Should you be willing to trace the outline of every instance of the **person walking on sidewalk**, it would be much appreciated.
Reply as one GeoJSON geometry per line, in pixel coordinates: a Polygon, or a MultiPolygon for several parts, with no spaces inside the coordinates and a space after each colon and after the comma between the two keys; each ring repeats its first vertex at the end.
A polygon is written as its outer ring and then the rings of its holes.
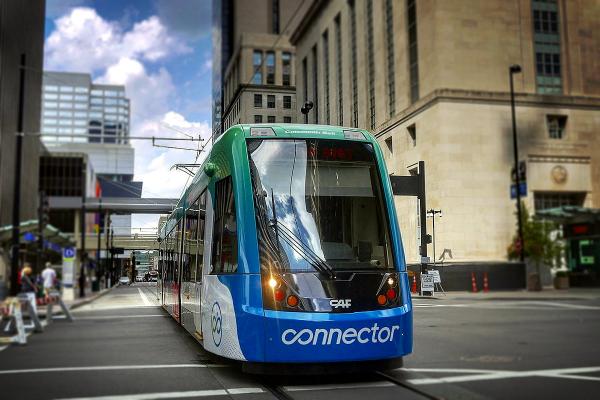
{"type": "Polygon", "coordinates": [[[37,313],[36,297],[37,287],[33,280],[32,269],[29,263],[26,262],[21,274],[21,293],[25,294],[31,304],[33,312],[37,313]]]}
{"type": "Polygon", "coordinates": [[[51,262],[46,262],[45,268],[42,272],[41,277],[42,275],[43,283],[44,294],[47,300],[48,299],[50,292],[56,288],[56,281],[57,277],[56,272],[51,266],[51,262]]]}

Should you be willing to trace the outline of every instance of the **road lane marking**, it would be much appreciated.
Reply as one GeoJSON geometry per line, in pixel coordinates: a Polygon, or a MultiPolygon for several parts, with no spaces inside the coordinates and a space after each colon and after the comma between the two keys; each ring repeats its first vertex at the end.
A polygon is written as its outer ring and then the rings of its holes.
{"type": "MultiPolygon", "coordinates": [[[[481,370],[481,373],[477,373],[465,376],[455,376],[432,378],[425,378],[411,379],[407,380],[408,383],[416,385],[425,385],[445,383],[460,383],[487,380],[507,379],[514,378],[539,377],[569,379],[596,380],[600,381],[600,378],[573,375],[580,374],[600,372],[600,367],[580,367],[576,368],[550,369],[543,370],[515,371],[481,370]]],[[[428,369],[428,372],[460,373],[465,370],[455,369],[428,369]]],[[[403,369],[403,371],[424,372],[423,369],[403,369]]]]}
{"type": "Polygon", "coordinates": [[[148,299],[141,289],[142,288],[138,288],[139,293],[145,306],[151,306],[152,304],[148,299]]]}
{"type": "Polygon", "coordinates": [[[154,400],[180,398],[219,396],[224,396],[244,394],[251,394],[262,393],[266,392],[262,388],[254,387],[250,387],[248,388],[221,389],[174,392],[142,393],[144,394],[116,395],[89,397],[67,398],[60,400],[154,400]]]}
{"type": "Polygon", "coordinates": [[[213,368],[226,367],[226,365],[212,364],[164,364],[160,365],[119,365],[97,366],[67,367],[43,368],[22,369],[12,370],[0,370],[0,375],[15,374],[38,373],[67,372],[107,371],[116,370],[135,370],[173,368],[213,368]]]}
{"type": "MultiPolygon", "coordinates": [[[[107,319],[133,318],[144,318],[169,317],[169,315],[163,314],[149,314],[145,315],[111,315],[89,316],[78,316],[76,320],[86,320],[107,319]]],[[[53,317],[53,319],[65,319],[67,318],[63,315],[53,317]]]]}
{"type": "Polygon", "coordinates": [[[317,385],[295,386],[284,386],[283,389],[288,392],[310,391],[327,390],[352,389],[366,388],[381,387],[386,387],[397,386],[394,383],[385,381],[377,381],[373,382],[369,382],[353,384],[329,384],[317,385]]]}

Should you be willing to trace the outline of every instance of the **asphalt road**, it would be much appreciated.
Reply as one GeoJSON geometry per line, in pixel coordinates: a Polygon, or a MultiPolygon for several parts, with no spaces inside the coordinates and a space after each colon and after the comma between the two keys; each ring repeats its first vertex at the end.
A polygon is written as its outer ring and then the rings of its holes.
{"type": "Polygon", "coordinates": [[[597,341],[600,330],[600,298],[585,300],[482,300],[465,297],[449,300],[415,299],[415,352],[405,359],[405,368],[386,372],[387,377],[376,374],[277,379],[268,381],[242,373],[237,366],[213,360],[198,344],[159,307],[154,295],[155,288],[145,283],[129,287],[116,289],[97,300],[76,310],[74,324],[59,319],[42,333],[30,336],[27,346],[0,347],[0,399],[64,399],[83,398],[149,399],[182,398],[217,399],[228,397],[245,400],[282,398],[303,399],[415,399],[438,398],[461,399],[546,399],[551,398],[600,399],[600,346],[597,341]]]}

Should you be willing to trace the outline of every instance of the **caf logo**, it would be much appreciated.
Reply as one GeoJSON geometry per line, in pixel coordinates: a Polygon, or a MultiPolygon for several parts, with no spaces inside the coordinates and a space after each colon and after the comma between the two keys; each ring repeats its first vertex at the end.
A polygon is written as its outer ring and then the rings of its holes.
{"type": "Polygon", "coordinates": [[[214,344],[218,347],[220,345],[222,338],[222,317],[221,310],[219,305],[216,301],[212,306],[211,321],[211,326],[212,336],[214,344]]]}

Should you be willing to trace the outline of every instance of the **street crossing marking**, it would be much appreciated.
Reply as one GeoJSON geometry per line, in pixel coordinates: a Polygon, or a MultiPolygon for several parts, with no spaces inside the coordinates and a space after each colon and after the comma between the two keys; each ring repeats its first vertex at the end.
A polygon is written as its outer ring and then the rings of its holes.
{"type": "Polygon", "coordinates": [[[15,374],[38,373],[67,372],[103,371],[118,370],[131,370],[136,369],[141,370],[146,369],[181,368],[213,368],[226,367],[225,365],[213,364],[160,364],[158,365],[119,365],[97,366],[66,367],[44,368],[23,369],[11,370],[0,370],[0,375],[15,374]]]}
{"type": "Polygon", "coordinates": [[[138,288],[139,293],[145,306],[152,306],[152,304],[148,299],[141,289],[142,288],[138,288]]]}
{"type": "Polygon", "coordinates": [[[579,367],[577,368],[572,368],[519,371],[493,370],[472,370],[450,369],[439,369],[401,368],[400,371],[415,372],[426,372],[465,373],[465,371],[480,371],[473,374],[464,376],[453,376],[434,378],[428,378],[408,379],[407,382],[416,385],[427,385],[445,383],[460,383],[486,380],[509,379],[513,378],[538,377],[572,379],[578,379],[596,381],[600,381],[600,377],[582,376],[576,374],[596,373],[600,371],[600,367],[579,367]]]}
{"type": "Polygon", "coordinates": [[[220,396],[225,396],[241,394],[251,394],[262,393],[266,392],[262,388],[256,387],[250,387],[248,388],[220,389],[174,392],[165,392],[151,393],[122,395],[115,395],[92,397],[85,397],[62,399],[63,400],[148,400],[163,399],[184,398],[197,397],[220,396]]]}
{"type": "Polygon", "coordinates": [[[479,309],[504,309],[527,310],[545,310],[556,311],[559,307],[562,311],[569,310],[600,310],[600,306],[592,306],[557,302],[535,301],[496,301],[492,302],[475,302],[467,304],[463,303],[454,304],[452,303],[441,304],[423,303],[413,303],[412,308],[434,308],[447,307],[479,309]]]}

